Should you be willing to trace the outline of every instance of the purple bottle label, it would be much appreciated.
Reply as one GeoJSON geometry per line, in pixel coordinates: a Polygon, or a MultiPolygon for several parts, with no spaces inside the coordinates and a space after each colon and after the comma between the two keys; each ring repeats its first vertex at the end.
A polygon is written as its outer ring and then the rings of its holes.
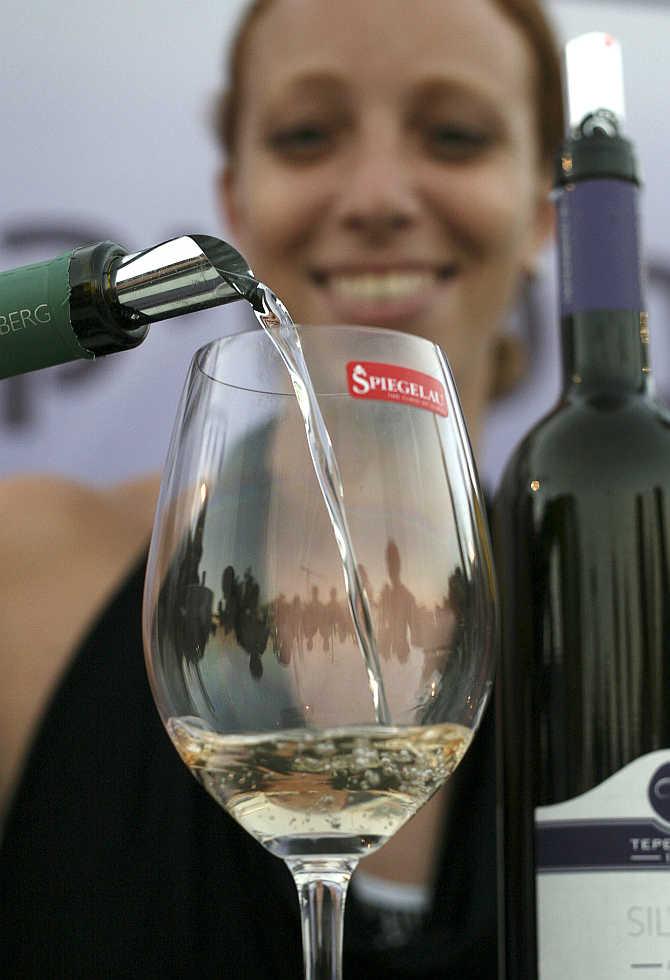
{"type": "Polygon", "coordinates": [[[628,181],[597,179],[570,185],[561,192],[558,204],[561,305],[561,316],[593,310],[623,310],[637,312],[643,309],[641,281],[636,185],[628,181]]]}

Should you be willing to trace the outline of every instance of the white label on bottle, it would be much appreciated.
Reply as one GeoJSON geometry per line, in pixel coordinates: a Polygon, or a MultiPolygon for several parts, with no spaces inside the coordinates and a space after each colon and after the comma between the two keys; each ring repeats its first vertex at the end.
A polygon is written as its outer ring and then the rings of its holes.
{"type": "Polygon", "coordinates": [[[535,809],[539,980],[650,980],[670,980],[670,750],[661,750],[639,758],[595,788],[574,799],[535,809]]]}

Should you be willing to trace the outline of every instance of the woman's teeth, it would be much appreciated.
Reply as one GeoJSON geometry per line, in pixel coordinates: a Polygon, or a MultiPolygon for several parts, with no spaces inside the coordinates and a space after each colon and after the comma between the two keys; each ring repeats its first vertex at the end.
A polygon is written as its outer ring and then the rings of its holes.
{"type": "Polygon", "coordinates": [[[435,280],[435,275],[426,272],[394,273],[370,273],[350,275],[335,275],[330,277],[330,286],[335,293],[343,298],[370,301],[379,301],[400,299],[415,296],[430,286],[435,280]]]}

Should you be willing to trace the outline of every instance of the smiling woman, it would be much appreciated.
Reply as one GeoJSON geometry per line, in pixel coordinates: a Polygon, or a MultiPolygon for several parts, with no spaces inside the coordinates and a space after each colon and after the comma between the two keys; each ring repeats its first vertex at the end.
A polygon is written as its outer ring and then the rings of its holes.
{"type": "MultiPolygon", "coordinates": [[[[416,333],[442,345],[450,359],[475,445],[494,379],[502,320],[552,223],[548,192],[551,155],[562,134],[558,56],[538,0],[259,0],[248,7],[233,44],[229,87],[218,109],[218,130],[226,153],[218,184],[222,210],[253,270],[281,296],[296,320],[309,324],[358,322],[416,333]]],[[[144,675],[139,630],[144,550],[150,531],[156,479],[102,493],[47,480],[0,485],[0,502],[12,514],[17,497],[24,503],[18,518],[0,527],[0,655],[4,666],[0,697],[0,784],[8,810],[0,869],[2,976],[214,976],[294,978],[300,974],[300,932],[293,886],[284,869],[216,807],[187,774],[159,724],[144,675]]],[[[493,748],[487,719],[445,797],[438,795],[385,847],[367,860],[347,914],[345,976],[351,978],[487,978],[495,976],[495,824],[493,748]]],[[[401,595],[399,571],[390,563],[384,602],[401,595]]]]}
{"type": "Polygon", "coordinates": [[[478,434],[487,391],[494,386],[492,355],[503,317],[551,224],[548,199],[551,151],[561,136],[560,81],[552,38],[535,2],[427,0],[411,5],[398,0],[362,6],[350,0],[333,5],[261,0],[248,14],[233,55],[230,88],[221,102],[218,129],[228,156],[221,180],[222,201],[241,248],[301,322],[351,322],[398,328],[433,339],[447,349],[473,436],[478,434]]]}

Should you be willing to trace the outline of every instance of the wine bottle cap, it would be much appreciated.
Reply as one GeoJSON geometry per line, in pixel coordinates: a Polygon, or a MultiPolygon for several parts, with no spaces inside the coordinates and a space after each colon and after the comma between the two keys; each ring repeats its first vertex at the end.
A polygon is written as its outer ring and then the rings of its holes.
{"type": "Polygon", "coordinates": [[[584,122],[592,117],[600,121],[602,126],[607,130],[607,117],[611,120],[615,132],[620,130],[625,119],[623,65],[620,43],[611,34],[592,32],[573,38],[565,45],[565,74],[567,111],[570,135],[577,130],[584,131],[584,122]]]}

